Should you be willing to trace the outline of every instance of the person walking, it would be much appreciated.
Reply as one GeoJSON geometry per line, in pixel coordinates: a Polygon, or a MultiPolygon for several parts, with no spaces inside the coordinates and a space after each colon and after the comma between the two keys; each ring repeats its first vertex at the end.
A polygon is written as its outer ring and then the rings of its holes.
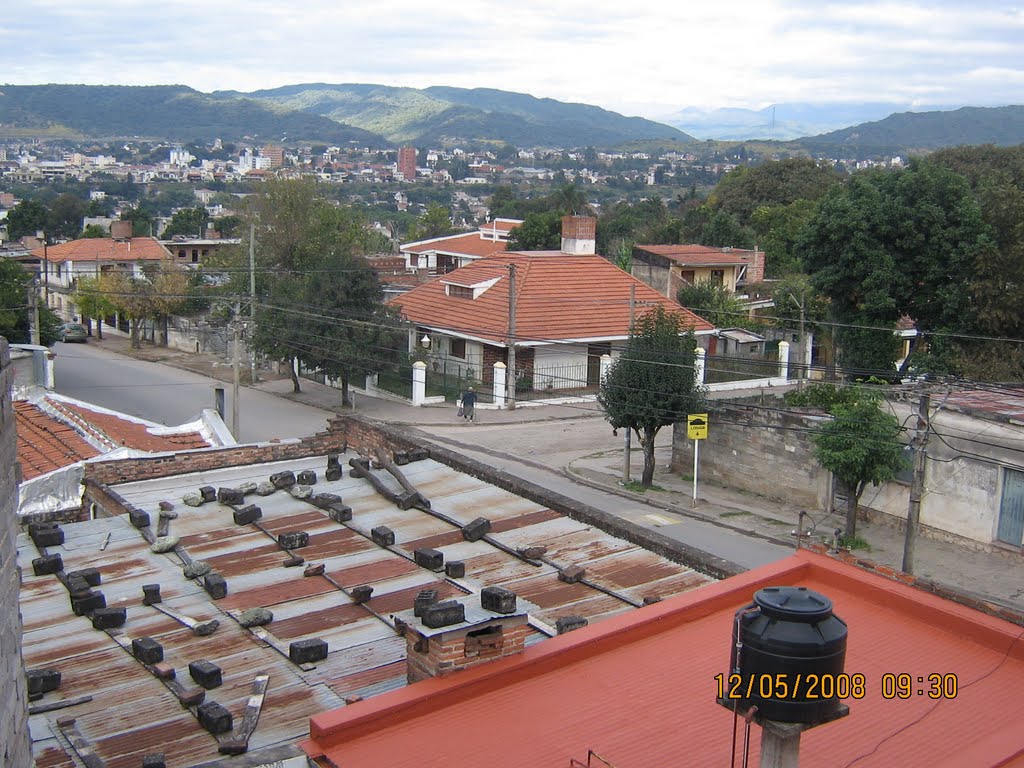
{"type": "Polygon", "coordinates": [[[475,421],[475,406],[477,402],[477,395],[471,385],[462,395],[461,400],[461,404],[462,414],[464,419],[471,422],[475,421]]]}

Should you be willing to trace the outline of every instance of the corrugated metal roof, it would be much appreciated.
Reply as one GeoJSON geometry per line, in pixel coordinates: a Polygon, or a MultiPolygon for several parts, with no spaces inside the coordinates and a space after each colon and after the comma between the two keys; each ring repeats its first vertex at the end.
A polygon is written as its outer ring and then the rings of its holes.
{"type": "MultiPolygon", "coordinates": [[[[705,576],[429,459],[406,466],[405,473],[431,500],[431,510],[454,520],[455,525],[420,509],[401,510],[375,492],[367,480],[350,477],[315,484],[314,492],[339,494],[353,510],[352,522],[339,524],[318,508],[283,491],[245,498],[263,510],[259,525],[234,525],[232,508],[212,502],[195,509],[181,503],[182,495],[201,486],[228,487],[265,480],[277,471],[313,469],[322,475],[326,457],[207,471],[117,485],[117,493],[158,520],[160,501],[171,502],[178,517],[170,521],[170,530],[191,559],[204,560],[228,580],[228,596],[213,601],[199,582],[184,579],[178,554],[155,554],[124,516],[67,525],[61,553],[66,570],[99,567],[108,606],[125,606],[129,620],[117,633],[126,640],[151,635],[164,645],[165,661],[176,668],[179,681],[189,686],[188,663],[205,658],[221,666],[225,684],[206,694],[241,718],[256,673],[269,674],[269,690],[250,749],[293,744],[307,734],[310,715],[341,705],[347,695],[371,696],[405,684],[405,639],[395,632],[391,615],[410,609],[418,591],[436,588],[441,599],[466,596],[488,586],[505,586],[536,605],[535,617],[553,625],[559,616],[579,614],[592,620],[628,610],[642,590],[638,581],[650,573],[653,588],[671,595],[709,581],[705,576]],[[532,565],[484,541],[465,542],[459,527],[478,517],[492,519],[492,537],[506,546],[545,545],[553,564],[532,565]],[[142,606],[143,586],[160,583],[164,607],[196,620],[218,619],[220,628],[203,638],[152,606],[142,606]],[[413,550],[428,546],[466,564],[466,578],[453,581],[413,563],[413,550]],[[324,563],[326,576],[304,576],[304,567],[284,567],[287,556],[274,537],[294,530],[309,533],[309,545],[292,551],[309,563],[324,563]],[[329,644],[329,658],[301,669],[285,658],[291,641],[320,637],[329,644]],[[262,640],[236,623],[239,610],[268,607],[275,617],[262,640]],[[582,584],[559,582],[556,565],[582,565],[601,588],[623,594],[619,598],[582,584]],[[371,530],[383,524],[395,531],[396,546],[384,548],[371,541],[371,530]],[[375,590],[365,605],[358,605],[343,591],[367,584],[375,590]]],[[[169,768],[182,768],[217,758],[217,743],[177,701],[175,696],[107,635],[71,613],[67,592],[54,576],[33,576],[30,560],[38,554],[27,537],[19,537],[19,559],[25,575],[22,594],[27,667],[55,667],[64,674],[61,690],[43,701],[92,694],[94,701],[56,713],[77,716],[79,730],[110,768],[136,768],[147,751],[165,751],[169,768]]],[[[61,766],[57,740],[45,737],[51,715],[38,715],[36,752],[47,765],[61,766]]]]}

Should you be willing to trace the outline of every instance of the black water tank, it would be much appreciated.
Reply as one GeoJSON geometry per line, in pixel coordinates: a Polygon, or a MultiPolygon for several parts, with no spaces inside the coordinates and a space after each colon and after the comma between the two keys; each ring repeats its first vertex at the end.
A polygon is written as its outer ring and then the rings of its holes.
{"type": "Polygon", "coordinates": [[[739,673],[740,687],[730,689],[741,697],[742,706],[757,705],[759,718],[792,723],[817,723],[830,719],[842,705],[839,694],[847,695],[843,677],[847,636],[847,625],[832,612],[832,602],[827,597],[803,587],[771,587],[758,590],[753,603],[737,612],[733,627],[733,643],[730,661],[730,674],[739,673]],[[737,629],[740,635],[741,645],[737,650],[737,629]]]}

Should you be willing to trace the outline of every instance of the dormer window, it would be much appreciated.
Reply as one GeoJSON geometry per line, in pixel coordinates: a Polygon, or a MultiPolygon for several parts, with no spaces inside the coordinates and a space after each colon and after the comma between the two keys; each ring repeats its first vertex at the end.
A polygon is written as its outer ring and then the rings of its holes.
{"type": "Polygon", "coordinates": [[[445,290],[446,296],[471,299],[472,300],[477,298],[498,282],[502,278],[494,278],[469,285],[459,284],[454,282],[444,281],[445,290]]]}
{"type": "Polygon", "coordinates": [[[471,287],[456,285],[448,285],[448,295],[454,297],[473,299],[474,295],[474,291],[471,287]]]}

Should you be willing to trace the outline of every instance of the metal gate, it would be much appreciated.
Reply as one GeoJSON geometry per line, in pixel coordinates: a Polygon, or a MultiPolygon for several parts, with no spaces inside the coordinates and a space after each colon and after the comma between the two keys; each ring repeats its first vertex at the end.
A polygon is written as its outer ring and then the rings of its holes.
{"type": "Polygon", "coordinates": [[[1005,467],[1003,489],[1000,509],[997,540],[1016,546],[1024,545],[1024,472],[1005,467]]]}

